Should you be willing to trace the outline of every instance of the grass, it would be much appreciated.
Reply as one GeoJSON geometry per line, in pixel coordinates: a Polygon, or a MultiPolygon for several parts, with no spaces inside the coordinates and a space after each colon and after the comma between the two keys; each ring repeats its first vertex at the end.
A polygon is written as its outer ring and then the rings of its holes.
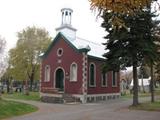
{"type": "Polygon", "coordinates": [[[38,108],[31,105],[26,104],[17,102],[10,101],[0,100],[0,120],[2,119],[11,117],[25,114],[37,111],[38,109],[38,108]]]}
{"type": "Polygon", "coordinates": [[[159,95],[160,97],[160,87],[158,88],[156,88],[155,91],[155,95],[159,95]]]}
{"type": "Polygon", "coordinates": [[[1,95],[5,98],[15,99],[26,100],[40,101],[40,99],[39,92],[29,92],[29,95],[24,95],[23,91],[22,93],[16,92],[18,93],[14,92],[13,94],[5,94],[1,95]]]}
{"type": "MultiPolygon", "coordinates": [[[[130,106],[129,109],[139,110],[152,111],[159,111],[160,113],[160,100],[158,101],[156,101],[153,103],[150,102],[142,103],[136,106],[130,106]]],[[[152,94],[147,92],[145,93],[140,92],[138,95],[139,98],[148,97],[152,96],[150,95],[152,94]]],[[[132,99],[133,97],[133,95],[128,93],[128,94],[121,96],[121,98],[125,100],[126,99],[132,99]]],[[[155,92],[155,96],[160,96],[160,87],[158,88],[156,88],[154,94],[155,92]]]]}
{"type": "Polygon", "coordinates": [[[153,111],[159,111],[160,113],[160,101],[157,101],[153,103],[146,102],[148,103],[142,103],[137,106],[132,106],[128,107],[131,109],[138,110],[153,111]]]}
{"type": "MultiPolygon", "coordinates": [[[[129,99],[133,98],[133,94],[127,94],[120,97],[123,99],[129,99]]],[[[138,93],[138,96],[141,97],[147,97],[151,96],[150,93],[138,93]]]]}
{"type": "MultiPolygon", "coordinates": [[[[138,95],[140,97],[150,97],[151,95],[151,93],[145,92],[147,93],[139,92],[138,95]]],[[[128,94],[121,96],[122,99],[128,99],[133,98],[133,94],[126,93],[128,94]]],[[[160,96],[160,87],[158,88],[156,88],[154,92],[155,96],[160,96]]]]}

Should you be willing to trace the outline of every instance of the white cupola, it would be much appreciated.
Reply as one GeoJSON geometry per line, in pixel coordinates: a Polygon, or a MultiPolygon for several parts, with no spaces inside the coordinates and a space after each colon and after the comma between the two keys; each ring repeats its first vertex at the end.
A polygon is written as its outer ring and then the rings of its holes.
{"type": "Polygon", "coordinates": [[[67,25],[71,26],[71,19],[73,11],[72,9],[68,8],[63,8],[62,10],[61,8],[62,16],[62,27],[63,25],[67,25]]]}
{"type": "Polygon", "coordinates": [[[71,22],[73,10],[69,8],[64,8],[62,10],[61,8],[62,18],[61,26],[57,28],[56,29],[57,33],[61,32],[62,33],[67,37],[72,40],[75,40],[76,38],[76,32],[77,30],[76,29],[72,27],[71,22]]]}

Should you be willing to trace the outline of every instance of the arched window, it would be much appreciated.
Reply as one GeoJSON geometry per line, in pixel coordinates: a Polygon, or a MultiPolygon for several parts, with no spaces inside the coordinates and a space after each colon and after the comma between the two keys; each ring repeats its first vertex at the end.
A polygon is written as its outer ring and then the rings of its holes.
{"type": "Polygon", "coordinates": [[[112,71],[112,87],[117,87],[117,81],[118,73],[114,71],[112,71]]]}
{"type": "Polygon", "coordinates": [[[66,17],[68,14],[67,10],[65,13],[66,17]]]}
{"type": "Polygon", "coordinates": [[[94,64],[90,64],[90,68],[89,71],[90,69],[89,79],[89,83],[90,87],[95,87],[96,83],[95,78],[96,78],[96,74],[95,69],[96,69],[94,64]]]}
{"type": "Polygon", "coordinates": [[[102,73],[101,83],[102,87],[107,87],[107,73],[102,73]]]}
{"type": "Polygon", "coordinates": [[[43,81],[47,82],[50,81],[50,67],[51,66],[47,65],[45,67],[45,80],[43,81]]]}
{"type": "Polygon", "coordinates": [[[70,67],[70,81],[76,82],[77,80],[77,64],[76,63],[72,63],[70,67]]]}

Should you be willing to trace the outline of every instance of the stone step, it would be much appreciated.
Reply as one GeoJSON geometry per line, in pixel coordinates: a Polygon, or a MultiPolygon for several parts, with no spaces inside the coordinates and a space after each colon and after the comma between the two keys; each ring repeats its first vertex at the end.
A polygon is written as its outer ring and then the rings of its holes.
{"type": "Polygon", "coordinates": [[[54,97],[44,96],[41,98],[41,101],[49,103],[63,103],[64,102],[62,98],[58,97],[54,97]]]}
{"type": "Polygon", "coordinates": [[[63,94],[63,97],[64,103],[69,103],[80,102],[80,100],[74,96],[73,96],[69,94],[63,94]]]}

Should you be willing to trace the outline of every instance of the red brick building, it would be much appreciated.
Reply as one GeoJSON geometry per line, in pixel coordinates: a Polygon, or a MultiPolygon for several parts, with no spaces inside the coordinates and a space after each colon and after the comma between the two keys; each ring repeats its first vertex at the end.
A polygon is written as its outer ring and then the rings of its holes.
{"type": "Polygon", "coordinates": [[[119,98],[120,93],[119,82],[119,73],[111,71],[106,73],[102,73],[102,67],[105,61],[105,59],[102,55],[105,53],[104,46],[100,44],[94,43],[78,37],[76,35],[76,29],[71,26],[71,22],[72,10],[68,8],[61,9],[62,15],[62,23],[60,27],[56,29],[57,33],[56,37],[54,39],[45,53],[41,57],[41,87],[40,91],[41,95],[43,101],[52,102],[56,102],[58,101],[65,102],[64,96],[67,95],[71,96],[79,100],[84,103],[88,102],[119,98]]]}

